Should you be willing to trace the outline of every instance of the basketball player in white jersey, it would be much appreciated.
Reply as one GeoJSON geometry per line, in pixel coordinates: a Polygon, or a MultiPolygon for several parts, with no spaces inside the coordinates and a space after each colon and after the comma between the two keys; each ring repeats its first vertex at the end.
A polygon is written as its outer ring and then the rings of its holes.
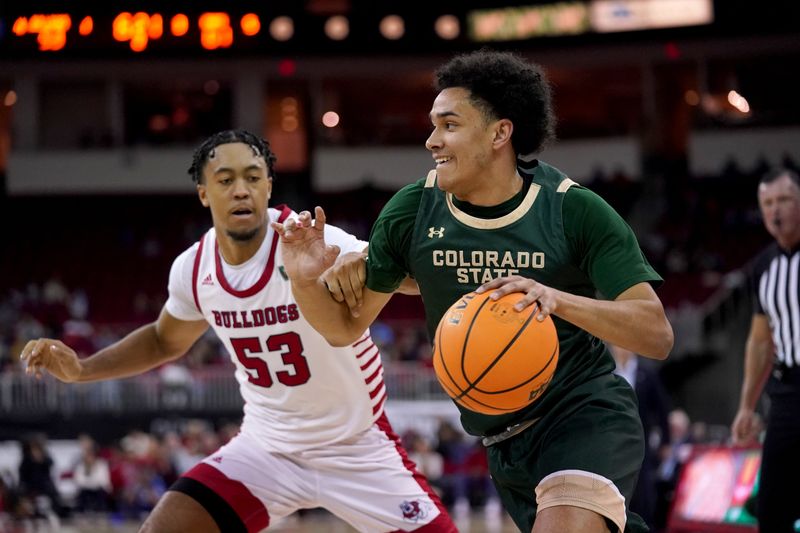
{"type": "MultiPolygon", "coordinates": [[[[386,394],[380,355],[367,330],[353,345],[335,349],[302,318],[283,270],[278,237],[268,224],[295,215],[288,207],[268,208],[275,157],[264,140],[242,130],[220,132],[206,140],[196,151],[189,171],[197,185],[199,199],[211,212],[214,227],[174,261],[169,278],[169,297],[158,319],[88,358],[80,360],[72,349],[55,339],[31,340],[21,353],[29,374],[40,376],[45,369],[64,382],[84,382],[133,376],[180,357],[211,326],[229,351],[245,404],[241,431],[234,439],[184,474],[167,492],[142,526],[142,531],[165,532],[259,531],[299,509],[323,507],[361,531],[456,532],[456,528],[436,496],[408,458],[383,411],[386,394]]],[[[339,246],[342,253],[363,251],[367,244],[333,226],[327,226],[326,241],[339,246]]]]}

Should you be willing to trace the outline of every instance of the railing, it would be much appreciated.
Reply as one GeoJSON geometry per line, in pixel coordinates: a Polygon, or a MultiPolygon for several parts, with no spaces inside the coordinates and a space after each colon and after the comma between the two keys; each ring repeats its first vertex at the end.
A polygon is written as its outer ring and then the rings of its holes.
{"type": "MultiPolygon", "coordinates": [[[[76,414],[134,414],[161,413],[168,411],[203,414],[241,411],[242,399],[232,369],[227,367],[209,368],[191,372],[191,378],[183,382],[164,381],[158,373],[151,373],[126,379],[82,384],[65,384],[46,374],[40,381],[20,372],[8,372],[0,375],[0,416],[35,414],[39,415],[47,413],[68,416],[76,414]]],[[[391,400],[447,400],[431,368],[415,363],[392,362],[384,365],[384,378],[391,400]]]]}
{"type": "Polygon", "coordinates": [[[722,287],[702,308],[702,325],[706,348],[721,353],[740,353],[747,333],[752,312],[753,300],[744,270],[737,270],[726,275],[722,287]]]}

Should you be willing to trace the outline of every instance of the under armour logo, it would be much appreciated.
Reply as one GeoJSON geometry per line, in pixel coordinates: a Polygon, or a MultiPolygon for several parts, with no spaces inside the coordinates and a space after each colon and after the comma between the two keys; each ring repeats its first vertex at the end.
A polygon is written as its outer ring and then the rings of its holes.
{"type": "Polygon", "coordinates": [[[435,236],[439,238],[443,238],[445,229],[444,227],[440,227],[438,230],[434,227],[430,227],[428,233],[428,238],[432,239],[435,236]]]}

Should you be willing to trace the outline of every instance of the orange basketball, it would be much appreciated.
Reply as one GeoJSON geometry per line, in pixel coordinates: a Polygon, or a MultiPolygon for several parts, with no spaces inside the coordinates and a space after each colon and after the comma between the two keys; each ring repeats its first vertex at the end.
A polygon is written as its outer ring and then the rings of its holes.
{"type": "Polygon", "coordinates": [[[541,323],[534,318],[539,306],[529,306],[520,312],[513,309],[514,304],[523,297],[524,293],[511,293],[495,301],[489,298],[490,290],[482,294],[468,293],[453,304],[442,317],[435,334],[433,352],[434,369],[438,379],[445,390],[458,404],[472,411],[493,415],[510,413],[529,405],[542,394],[553,376],[558,361],[559,345],[554,323],[549,316],[541,323]]]}

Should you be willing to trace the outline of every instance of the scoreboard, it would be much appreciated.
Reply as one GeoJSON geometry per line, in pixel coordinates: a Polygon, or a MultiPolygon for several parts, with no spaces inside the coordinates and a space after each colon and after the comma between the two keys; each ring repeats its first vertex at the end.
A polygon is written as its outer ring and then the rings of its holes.
{"type": "MultiPolygon", "coordinates": [[[[166,25],[163,13],[154,12],[150,13],[141,11],[136,13],[122,12],[113,17],[108,28],[98,27],[98,32],[109,29],[114,41],[127,43],[133,52],[141,52],[147,49],[149,42],[161,39],[166,32],[176,38],[186,37],[192,22],[184,12],[167,15],[166,25]]],[[[16,37],[35,36],[39,51],[60,51],[67,45],[67,32],[77,33],[75,39],[90,38],[95,31],[95,19],[90,14],[74,20],[72,15],[65,13],[46,14],[36,13],[29,16],[18,16],[13,21],[9,32],[16,37]]],[[[238,22],[237,28],[243,36],[251,37],[257,35],[261,29],[261,22],[259,16],[253,13],[246,13],[237,21],[232,21],[230,13],[220,11],[203,13],[195,20],[199,33],[199,41],[202,47],[209,50],[230,47],[233,42],[234,26],[238,22]]]]}
{"type": "MultiPolygon", "coordinates": [[[[288,42],[304,36],[305,24],[295,26],[296,14],[269,14],[252,10],[213,10],[188,12],[177,9],[163,9],[96,12],[60,9],[0,15],[0,57],[89,56],[100,57],[174,52],[180,54],[219,50],[260,51],[268,50],[285,51],[288,42]]],[[[313,41],[306,41],[307,45],[313,46],[313,41]]]]}
{"type": "Polygon", "coordinates": [[[217,56],[311,54],[331,55],[345,53],[361,54],[430,51],[433,45],[439,51],[454,50],[467,39],[463,30],[455,37],[446,39],[437,35],[436,20],[445,15],[463,21],[466,12],[462,4],[446,2],[423,13],[408,5],[385,6],[366,0],[335,1],[331,0],[271,2],[239,1],[235,2],[209,1],[185,3],[155,2],[143,0],[102,4],[75,2],[12,2],[0,2],[0,36],[0,60],[6,58],[53,59],[57,58],[204,57],[210,54],[217,56]],[[395,31],[400,20],[401,33],[389,37],[383,32],[387,22],[395,31]]]}
{"type": "Polygon", "coordinates": [[[525,2],[500,2],[488,0],[446,0],[422,7],[413,3],[384,3],[367,0],[314,0],[273,3],[244,0],[240,2],[205,1],[182,4],[139,0],[111,3],[103,7],[91,3],[73,2],[26,2],[24,6],[4,2],[7,13],[0,12],[0,57],[98,57],[159,56],[214,53],[219,54],[354,53],[442,53],[486,43],[517,43],[534,40],[539,44],[558,46],[591,42],[613,33],[627,33],[626,39],[640,39],[651,32],[666,29],[670,38],[676,37],[675,30],[708,27],[714,22],[713,0],[529,0],[525,2]]]}

